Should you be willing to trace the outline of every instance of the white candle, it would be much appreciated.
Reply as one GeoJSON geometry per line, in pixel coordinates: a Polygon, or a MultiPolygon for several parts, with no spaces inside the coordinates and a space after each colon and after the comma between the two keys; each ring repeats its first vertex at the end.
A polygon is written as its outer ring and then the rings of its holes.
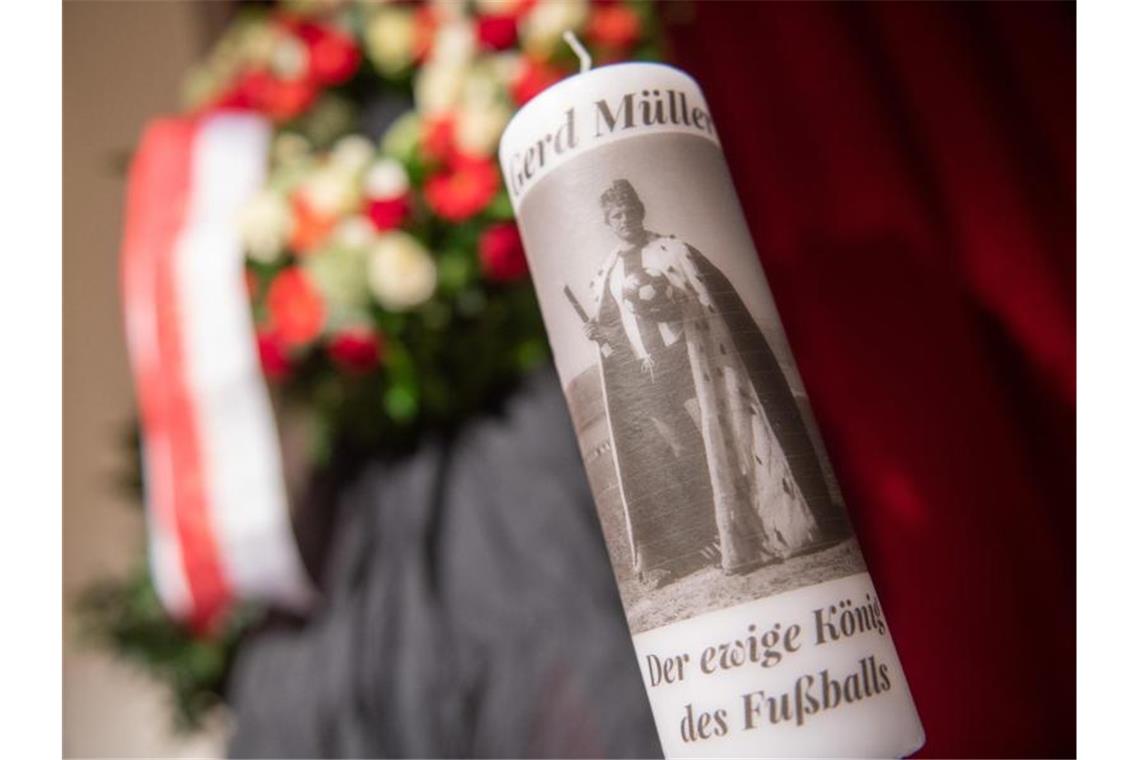
{"type": "Polygon", "coordinates": [[[879,604],[851,531],[723,157],[707,103],[694,80],[670,66],[637,63],[608,66],[577,75],[543,92],[516,115],[502,137],[500,156],[560,375],[577,433],[663,748],[667,756],[903,756],[923,745],[923,731],[879,604]]]}

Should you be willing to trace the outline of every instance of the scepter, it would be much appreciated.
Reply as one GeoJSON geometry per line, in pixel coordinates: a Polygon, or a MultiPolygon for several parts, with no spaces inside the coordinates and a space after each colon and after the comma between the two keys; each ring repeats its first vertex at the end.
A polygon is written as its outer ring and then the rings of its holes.
{"type": "MultiPolygon", "coordinates": [[[[563,292],[572,307],[584,325],[588,324],[591,320],[583,307],[573,292],[568,284],[564,284],[563,292]]],[[[612,353],[613,349],[608,343],[599,344],[603,356],[609,357],[612,353]]]]}

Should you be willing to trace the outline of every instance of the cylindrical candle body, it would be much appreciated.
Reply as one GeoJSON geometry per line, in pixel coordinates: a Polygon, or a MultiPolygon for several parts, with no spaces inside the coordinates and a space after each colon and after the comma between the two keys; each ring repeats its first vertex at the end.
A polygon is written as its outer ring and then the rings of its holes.
{"type": "Polygon", "coordinates": [[[500,157],[617,580],[663,747],[668,756],[902,756],[920,748],[924,735],[875,592],[850,527],[729,174],[704,97],[693,79],[674,68],[652,64],[621,64],[586,72],[547,90],[521,110],[503,134],[500,157]]]}

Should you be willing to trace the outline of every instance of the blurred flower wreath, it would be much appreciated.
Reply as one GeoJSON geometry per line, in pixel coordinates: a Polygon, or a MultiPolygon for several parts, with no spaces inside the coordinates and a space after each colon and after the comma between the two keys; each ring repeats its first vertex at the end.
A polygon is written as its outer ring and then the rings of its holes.
{"type": "MultiPolygon", "coordinates": [[[[343,445],[362,450],[392,450],[410,444],[419,432],[456,423],[488,404],[526,372],[547,360],[548,351],[519,236],[495,158],[499,136],[517,107],[576,69],[577,61],[560,40],[565,29],[579,33],[597,62],[659,59],[660,36],[649,0],[494,0],[372,3],[311,0],[244,10],[186,82],[186,103],[191,112],[231,107],[263,113],[276,123],[267,183],[240,215],[248,285],[263,373],[284,403],[300,407],[312,421],[312,461],[326,464],[343,445]]],[[[220,696],[234,642],[259,618],[256,610],[240,610],[210,639],[197,638],[165,617],[143,561],[128,579],[101,581],[80,599],[88,634],[144,667],[170,687],[177,726],[195,728],[220,696]]]]}

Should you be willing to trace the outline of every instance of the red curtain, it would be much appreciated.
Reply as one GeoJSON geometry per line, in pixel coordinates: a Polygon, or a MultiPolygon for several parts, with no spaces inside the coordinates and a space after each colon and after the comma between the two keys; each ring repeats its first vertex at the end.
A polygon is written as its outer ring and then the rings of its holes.
{"type": "Polygon", "coordinates": [[[921,756],[1073,756],[1075,745],[1075,9],[1066,4],[790,4],[704,2],[661,7],[673,28],[673,61],[693,74],[706,91],[754,235],[889,619],[929,739],[921,756]]]}

